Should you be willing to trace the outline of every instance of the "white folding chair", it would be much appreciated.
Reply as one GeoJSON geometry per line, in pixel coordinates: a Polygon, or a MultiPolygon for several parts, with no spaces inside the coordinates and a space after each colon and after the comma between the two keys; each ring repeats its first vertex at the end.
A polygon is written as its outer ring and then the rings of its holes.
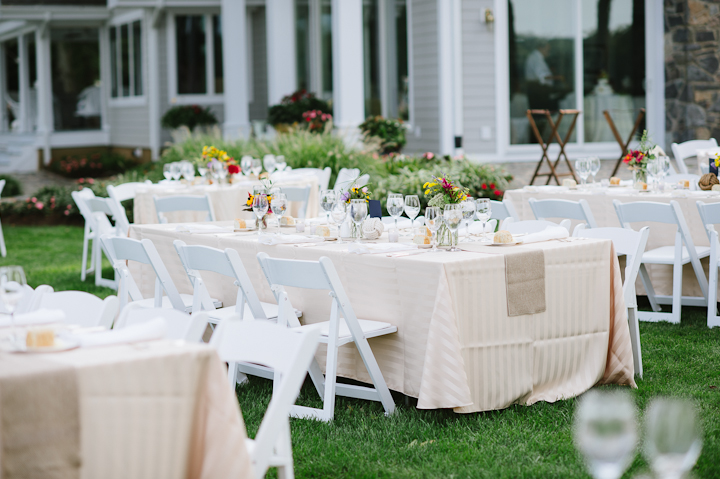
{"type": "Polygon", "coordinates": [[[507,221],[512,219],[508,217],[503,223],[501,227],[512,234],[530,234],[542,231],[549,227],[555,227],[560,226],[569,231],[571,224],[569,219],[562,220],[559,224],[544,220],[507,221]]]}
{"type": "Polygon", "coordinates": [[[341,168],[337,176],[333,190],[338,191],[343,191],[347,190],[350,186],[360,175],[360,170],[357,168],[347,169],[349,168],[341,168]]]}
{"type": "Polygon", "coordinates": [[[502,201],[492,200],[490,201],[491,207],[491,217],[500,221],[503,221],[508,218],[511,218],[515,221],[519,221],[519,217],[513,203],[509,197],[505,197],[502,201]]]}
{"type": "Polygon", "coordinates": [[[590,228],[598,228],[597,224],[593,216],[588,203],[584,198],[577,201],[554,199],[538,200],[534,198],[529,198],[529,203],[536,219],[539,220],[545,220],[548,218],[560,218],[573,219],[582,221],[590,228]]]}
{"type": "Polygon", "coordinates": [[[15,312],[17,314],[32,312],[38,310],[40,307],[41,302],[44,295],[49,293],[53,293],[53,288],[48,285],[41,285],[34,289],[27,285],[23,288],[25,292],[23,296],[16,307],[15,312]]]}
{"type": "Polygon", "coordinates": [[[323,169],[317,168],[301,168],[293,169],[292,172],[294,174],[300,173],[301,174],[312,174],[318,178],[319,191],[328,190],[329,182],[332,171],[330,167],[327,167],[323,169]]]}
{"type": "MultiPolygon", "coordinates": [[[[110,258],[119,281],[118,295],[120,302],[120,310],[124,309],[128,303],[128,296],[132,301],[135,307],[158,308],[172,308],[188,313],[192,311],[193,296],[179,293],[153,243],[149,239],[137,240],[128,238],[103,235],[101,239],[110,258]],[[150,299],[144,299],[127,266],[127,261],[134,261],[151,266],[156,276],[154,298],[150,299]]],[[[221,307],[222,303],[216,299],[210,298],[216,307],[221,307]]]]}
{"type": "Polygon", "coordinates": [[[709,274],[708,297],[707,324],[709,328],[720,326],[720,318],[717,314],[718,263],[720,260],[720,247],[718,244],[718,235],[715,229],[715,224],[720,224],[720,203],[705,203],[697,200],[696,204],[710,242],[710,255],[709,274]]]}
{"type": "Polygon", "coordinates": [[[294,287],[306,289],[329,290],[332,299],[330,320],[320,323],[321,331],[321,342],[327,344],[326,374],[324,378],[317,362],[313,361],[309,372],[318,393],[323,399],[323,409],[295,406],[292,412],[293,417],[312,418],[324,421],[330,421],[334,418],[335,396],[339,395],[381,402],[387,415],[392,414],[396,407],[367,339],[397,332],[397,327],[389,323],[358,319],[352,307],[333,264],[329,258],[321,257],[319,261],[305,261],[270,258],[266,253],[258,253],[258,259],[262,269],[280,306],[278,324],[298,328],[316,327],[315,324],[301,327],[284,287],[294,287]],[[336,383],[338,350],[341,345],[354,343],[364,363],[375,388],[363,387],[336,383]]]}
{"type": "Polygon", "coordinates": [[[299,208],[298,218],[303,219],[306,217],[308,202],[310,194],[310,185],[303,187],[282,187],[281,189],[283,194],[285,194],[288,202],[296,202],[301,203],[299,208]]]}
{"type": "Polygon", "coordinates": [[[146,186],[152,183],[148,180],[144,182],[132,182],[116,185],[107,185],[108,197],[112,200],[111,205],[115,212],[116,227],[119,231],[119,235],[126,236],[130,225],[122,202],[131,199],[135,198],[138,187],[146,186]]]}
{"type": "Polygon", "coordinates": [[[131,326],[148,322],[159,317],[164,318],[167,322],[168,328],[164,339],[184,340],[191,342],[201,342],[204,333],[208,323],[208,318],[207,313],[188,314],[174,309],[162,308],[149,308],[135,307],[131,304],[122,310],[115,324],[114,329],[120,329],[131,326]]]}
{"type": "Polygon", "coordinates": [[[65,313],[67,322],[85,327],[90,327],[101,326],[107,329],[111,327],[118,312],[119,301],[117,297],[112,295],[107,297],[103,300],[92,294],[81,291],[61,291],[42,294],[40,302],[40,308],[52,310],[61,310],[65,313]]]}
{"type": "Polygon", "coordinates": [[[617,255],[626,255],[626,264],[624,274],[623,292],[628,314],[628,319],[634,362],[635,374],[642,378],[643,372],[640,337],[635,284],[649,235],[649,227],[643,227],[638,232],[623,228],[609,227],[586,229],[582,223],[575,228],[573,236],[580,237],[602,239],[610,239],[613,243],[617,255]]]}
{"type": "MultiPolygon", "coordinates": [[[[243,362],[263,365],[275,371],[272,397],[254,440],[248,439],[246,443],[253,463],[256,478],[263,479],[269,467],[277,467],[279,478],[293,478],[294,474],[289,421],[289,416],[317,349],[320,333],[318,328],[302,328],[290,329],[262,321],[242,321],[237,318],[231,318],[220,324],[209,343],[216,348],[220,359],[229,363],[243,362]]],[[[231,384],[234,393],[235,387],[234,380],[231,384]]]]}
{"type": "Polygon", "coordinates": [[[676,184],[682,181],[687,180],[689,181],[689,189],[695,191],[699,189],[698,183],[700,178],[700,175],[690,174],[675,174],[666,176],[663,181],[668,184],[676,184]]]}
{"type": "Polygon", "coordinates": [[[167,196],[161,197],[153,194],[153,198],[155,205],[159,223],[167,223],[168,221],[164,214],[165,213],[180,211],[191,211],[208,212],[205,221],[215,221],[215,215],[209,195],[204,195],[167,196]]]}
{"type": "Polygon", "coordinates": [[[706,149],[717,148],[718,146],[716,139],[712,138],[708,140],[692,140],[681,143],[672,143],[671,147],[672,149],[673,155],[678,166],[679,173],[684,174],[688,174],[689,172],[684,159],[697,156],[697,150],[706,149]]]}
{"type": "MultiPolygon", "coordinates": [[[[6,257],[7,253],[2,226],[1,221],[0,224],[0,254],[2,257],[6,257]]],[[[2,192],[6,183],[6,180],[2,179],[4,180],[0,180],[0,196],[2,192]]]]}
{"type": "Polygon", "coordinates": [[[643,255],[639,273],[653,311],[649,312],[638,312],[639,319],[645,321],[668,321],[680,324],[681,305],[700,306],[707,306],[708,284],[700,259],[710,255],[710,248],[702,246],[696,249],[678,202],[673,200],[669,204],[654,202],[642,202],[622,203],[617,200],[612,200],[620,222],[624,228],[632,229],[630,224],[637,222],[653,222],[677,225],[674,246],[665,246],[646,251],[643,255]],[[656,296],[645,264],[673,265],[673,296],[656,296]],[[704,297],[682,297],[682,273],[683,265],[691,263],[704,297]],[[660,304],[672,304],[672,313],[661,312],[660,304]]]}

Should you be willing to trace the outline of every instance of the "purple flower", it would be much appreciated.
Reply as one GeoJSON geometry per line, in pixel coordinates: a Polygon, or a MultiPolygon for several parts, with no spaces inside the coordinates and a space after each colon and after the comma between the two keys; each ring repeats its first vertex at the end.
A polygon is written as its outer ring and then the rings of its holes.
{"type": "Polygon", "coordinates": [[[341,198],[343,202],[347,202],[350,198],[350,192],[348,191],[344,193],[343,193],[341,197],[341,198]]]}

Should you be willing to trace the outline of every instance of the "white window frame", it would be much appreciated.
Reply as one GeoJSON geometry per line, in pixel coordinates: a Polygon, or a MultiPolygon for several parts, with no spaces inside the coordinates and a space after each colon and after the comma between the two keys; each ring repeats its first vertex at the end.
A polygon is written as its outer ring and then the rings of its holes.
{"type": "Polygon", "coordinates": [[[167,33],[168,75],[168,100],[171,105],[188,105],[192,104],[219,105],[224,104],[224,94],[215,92],[214,75],[214,50],[213,17],[222,13],[218,11],[206,13],[176,11],[168,14],[167,33]],[[203,94],[178,94],[176,30],[176,18],[179,15],[202,16],[206,25],[205,33],[206,49],[206,60],[205,71],[207,92],[203,94]]]}
{"type": "MultiPolygon", "coordinates": [[[[537,144],[510,145],[509,41],[507,0],[493,0],[497,20],[493,27],[495,31],[495,78],[497,97],[496,112],[496,153],[499,161],[526,161],[530,158],[538,157],[539,148],[537,144]]],[[[664,66],[664,26],[663,7],[651,1],[645,1],[645,30],[646,112],[645,121],[655,143],[664,147],[665,143],[664,66]]],[[[619,147],[616,142],[584,142],[584,118],[581,112],[575,125],[576,142],[568,144],[565,150],[572,159],[591,153],[602,158],[611,158],[619,154],[619,147]]],[[[576,108],[584,113],[583,78],[583,69],[581,0],[573,0],[576,20],[574,69],[575,83],[575,91],[582,93],[576,96],[576,108]]],[[[554,158],[559,152],[558,144],[552,143],[549,154],[554,158]]],[[[619,132],[624,136],[630,132],[619,132]]]]}
{"type": "MultiPolygon", "coordinates": [[[[120,33],[122,25],[127,25],[128,29],[129,51],[129,62],[130,96],[112,96],[112,79],[109,78],[110,82],[107,89],[108,105],[112,107],[128,107],[145,106],[147,102],[147,71],[146,48],[142,47],[147,44],[146,24],[142,10],[134,10],[116,16],[109,21],[105,33],[109,53],[112,46],[110,40],[110,29],[116,28],[116,52],[115,56],[118,94],[122,91],[122,77],[121,38],[120,33]],[[142,95],[134,95],[135,90],[134,39],[132,28],[135,21],[140,21],[141,37],[143,44],[140,48],[140,60],[143,67],[142,78],[142,95]]],[[[108,66],[110,66],[111,56],[108,54],[108,66]]],[[[112,67],[107,74],[111,75],[112,67]]]]}

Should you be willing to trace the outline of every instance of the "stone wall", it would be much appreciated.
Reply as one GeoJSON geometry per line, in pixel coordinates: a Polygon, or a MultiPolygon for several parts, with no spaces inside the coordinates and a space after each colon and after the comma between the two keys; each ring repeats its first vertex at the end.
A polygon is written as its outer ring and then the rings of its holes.
{"type": "Polygon", "coordinates": [[[665,36],[664,40],[666,83],[665,97],[666,111],[666,144],[694,139],[720,138],[720,0],[665,0],[665,36]]]}

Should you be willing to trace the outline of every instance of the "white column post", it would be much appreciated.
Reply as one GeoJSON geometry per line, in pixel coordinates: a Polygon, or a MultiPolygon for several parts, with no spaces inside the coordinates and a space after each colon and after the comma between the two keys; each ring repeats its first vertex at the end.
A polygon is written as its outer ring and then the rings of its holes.
{"type": "Polygon", "coordinates": [[[9,131],[9,125],[6,124],[6,94],[7,96],[5,83],[6,79],[5,64],[5,52],[4,45],[0,42],[0,66],[2,67],[2,71],[0,74],[0,132],[9,131]]]}
{"type": "Polygon", "coordinates": [[[111,93],[111,76],[110,53],[109,30],[109,26],[102,26],[99,31],[100,65],[101,111],[101,127],[103,131],[110,132],[109,111],[108,100],[111,93]]]}
{"type": "Polygon", "coordinates": [[[151,157],[153,161],[157,160],[160,155],[161,142],[160,121],[160,78],[156,67],[159,61],[159,38],[158,29],[161,12],[157,10],[153,11],[147,10],[145,17],[145,28],[148,47],[147,50],[147,61],[142,64],[146,67],[143,70],[147,78],[147,91],[144,93],[148,101],[149,117],[149,142],[151,153],[151,157]]]}
{"type": "Polygon", "coordinates": [[[333,99],[334,123],[340,133],[344,135],[348,144],[354,144],[359,138],[358,125],[363,122],[365,117],[364,106],[363,39],[363,0],[332,0],[332,34],[333,72],[333,99]]]}
{"type": "Polygon", "coordinates": [[[246,0],[222,0],[222,13],[221,17],[223,56],[225,121],[223,128],[225,138],[230,139],[249,136],[249,114],[247,90],[247,61],[246,34],[244,28],[246,24],[246,0]]]}
{"type": "Polygon", "coordinates": [[[50,70],[51,69],[50,60],[50,37],[47,25],[40,27],[35,33],[36,39],[36,65],[38,88],[38,133],[40,133],[42,138],[43,156],[44,163],[48,165],[51,159],[50,136],[53,130],[52,103],[52,96],[50,70]]]}
{"type": "Polygon", "coordinates": [[[444,155],[452,155],[454,151],[454,97],[453,92],[454,88],[453,73],[453,1],[443,0],[437,0],[438,53],[439,105],[439,154],[444,155]]]}
{"type": "Polygon", "coordinates": [[[270,106],[280,102],[283,96],[289,95],[297,89],[297,85],[295,5],[295,0],[266,0],[267,67],[268,75],[268,101],[270,106]]]}
{"type": "Polygon", "coordinates": [[[19,120],[20,128],[20,132],[25,132],[29,131],[29,84],[28,55],[27,37],[23,34],[18,37],[18,54],[19,62],[18,66],[19,76],[19,112],[20,116],[19,120]]]}
{"type": "Polygon", "coordinates": [[[310,70],[309,91],[315,93],[318,97],[322,97],[324,91],[327,91],[327,86],[322,86],[322,62],[321,58],[322,42],[321,9],[319,0],[308,0],[309,12],[309,44],[310,70]]]}
{"type": "Polygon", "coordinates": [[[454,154],[460,154],[464,151],[463,144],[464,127],[463,94],[463,76],[462,53],[462,0],[452,0],[453,6],[453,26],[452,30],[453,36],[453,121],[453,140],[454,154]]]}

